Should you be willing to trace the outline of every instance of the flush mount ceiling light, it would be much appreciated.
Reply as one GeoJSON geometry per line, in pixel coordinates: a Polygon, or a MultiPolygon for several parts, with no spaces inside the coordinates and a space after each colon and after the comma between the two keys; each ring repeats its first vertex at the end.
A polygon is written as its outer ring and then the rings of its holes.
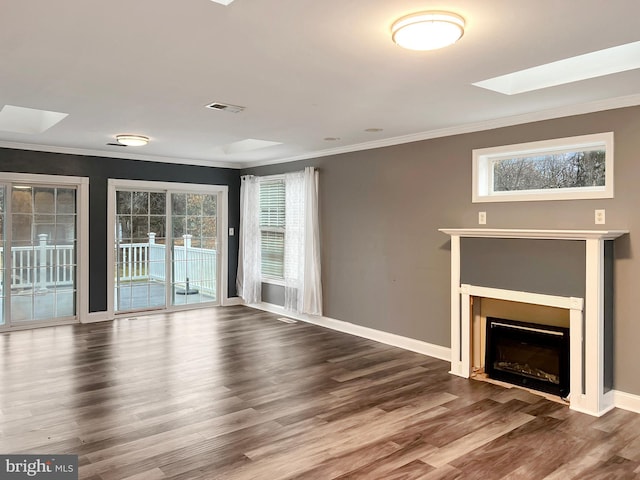
{"type": "Polygon", "coordinates": [[[128,134],[122,134],[120,135],[116,135],[116,139],[120,144],[128,146],[143,146],[149,144],[149,138],[145,136],[128,134]]]}
{"type": "Polygon", "coordinates": [[[438,11],[429,11],[409,15],[398,19],[391,27],[393,41],[400,46],[407,49],[423,51],[439,49],[451,45],[460,39],[464,32],[465,22],[463,18],[454,13],[438,11]]]}

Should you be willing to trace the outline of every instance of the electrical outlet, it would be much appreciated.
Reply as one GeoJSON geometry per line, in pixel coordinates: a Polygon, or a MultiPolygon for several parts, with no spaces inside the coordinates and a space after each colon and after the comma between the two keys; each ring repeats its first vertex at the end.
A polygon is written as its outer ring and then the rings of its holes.
{"type": "Polygon", "coordinates": [[[485,225],[487,221],[487,217],[486,212],[483,211],[478,213],[478,223],[481,225],[485,225]]]}
{"type": "Polygon", "coordinates": [[[595,210],[595,224],[605,224],[605,210],[603,209],[599,209],[595,210]]]}

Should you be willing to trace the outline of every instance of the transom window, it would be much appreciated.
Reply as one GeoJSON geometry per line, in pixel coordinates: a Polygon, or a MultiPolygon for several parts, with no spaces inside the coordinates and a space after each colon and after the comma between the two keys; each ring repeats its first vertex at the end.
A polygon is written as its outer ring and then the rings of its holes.
{"type": "Polygon", "coordinates": [[[494,202],[575,199],[613,198],[613,132],[598,134],[474,150],[473,155],[473,202],[494,202]]]}

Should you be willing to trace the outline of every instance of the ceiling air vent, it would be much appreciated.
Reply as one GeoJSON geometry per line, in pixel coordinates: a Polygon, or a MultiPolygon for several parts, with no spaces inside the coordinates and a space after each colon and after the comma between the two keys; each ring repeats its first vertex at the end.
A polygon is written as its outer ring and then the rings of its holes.
{"type": "Polygon", "coordinates": [[[205,107],[214,110],[223,111],[233,113],[238,113],[244,111],[245,107],[217,102],[213,102],[205,107]]]}

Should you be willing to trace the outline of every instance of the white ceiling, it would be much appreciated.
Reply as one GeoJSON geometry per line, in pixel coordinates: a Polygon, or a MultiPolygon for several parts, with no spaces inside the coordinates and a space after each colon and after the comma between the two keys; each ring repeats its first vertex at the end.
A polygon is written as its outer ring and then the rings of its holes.
{"type": "Polygon", "coordinates": [[[236,0],[227,7],[209,0],[53,0],[4,1],[0,7],[0,106],[9,105],[67,113],[66,119],[40,134],[0,132],[0,146],[85,153],[97,155],[237,167],[304,158],[620,106],[640,104],[640,69],[517,95],[507,96],[471,85],[475,82],[569,57],[638,40],[639,0],[457,0],[450,1],[380,0],[236,0]],[[446,9],[462,15],[468,23],[464,37],[454,46],[428,53],[402,50],[390,40],[389,27],[397,17],[427,9],[446,9]],[[136,133],[151,137],[150,145],[140,148],[107,146],[118,133],[136,133]],[[228,145],[250,139],[282,143],[258,150],[228,149],[228,145]],[[214,101],[247,107],[242,113],[227,113],[203,108],[214,101]],[[370,128],[383,128],[382,132],[364,132],[370,128]]]}

